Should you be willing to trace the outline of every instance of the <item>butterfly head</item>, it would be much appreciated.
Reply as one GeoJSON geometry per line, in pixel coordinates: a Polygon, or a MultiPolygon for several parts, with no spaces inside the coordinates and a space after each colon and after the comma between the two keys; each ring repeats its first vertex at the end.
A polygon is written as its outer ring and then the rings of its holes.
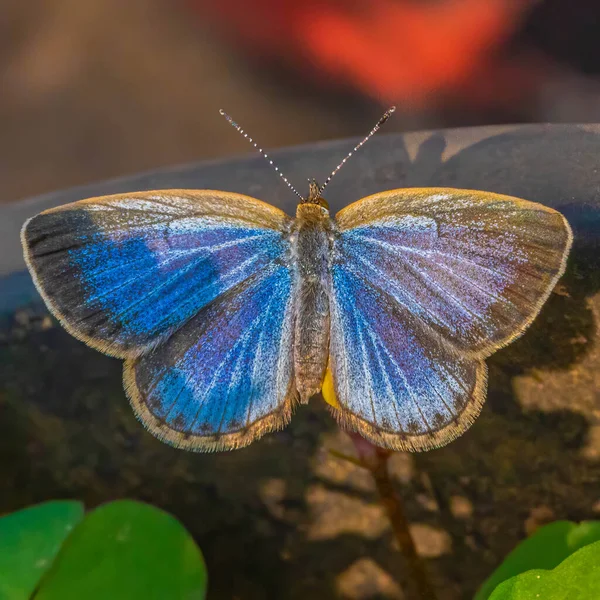
{"type": "Polygon", "coordinates": [[[329,219],[329,206],[327,202],[321,195],[322,188],[315,179],[309,179],[309,191],[307,196],[303,198],[297,207],[296,218],[302,221],[306,221],[316,223],[329,219]]]}
{"type": "Polygon", "coordinates": [[[329,210],[329,206],[326,200],[321,196],[322,188],[315,179],[309,179],[309,192],[307,197],[303,199],[302,203],[307,203],[316,204],[328,211],[329,210]]]}

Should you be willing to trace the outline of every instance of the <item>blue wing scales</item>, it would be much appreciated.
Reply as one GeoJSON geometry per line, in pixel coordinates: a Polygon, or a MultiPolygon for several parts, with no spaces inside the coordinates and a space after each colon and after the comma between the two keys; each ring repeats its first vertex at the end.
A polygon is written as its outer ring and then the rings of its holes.
{"type": "Polygon", "coordinates": [[[333,269],[333,301],[331,305],[331,330],[330,365],[338,401],[342,409],[333,412],[346,427],[357,431],[378,445],[395,449],[412,450],[440,445],[459,435],[478,415],[484,400],[486,385],[486,366],[482,360],[462,356],[434,331],[424,326],[420,318],[381,290],[374,287],[348,265],[338,264],[333,269]]]}
{"type": "Polygon", "coordinates": [[[336,217],[338,233],[334,246],[332,278],[330,368],[340,409],[334,413],[343,423],[382,446],[404,450],[421,450],[442,445],[461,434],[475,419],[483,404],[486,384],[485,358],[523,333],[540,310],[564,269],[573,237],[567,222],[558,212],[541,205],[505,196],[476,191],[444,189],[403,189],[377,194],[346,207],[336,217]]]}
{"type": "Polygon", "coordinates": [[[488,356],[520,335],[536,316],[564,269],[573,237],[568,224],[560,213],[538,204],[505,196],[477,191],[441,189],[407,189],[381,193],[362,200],[341,211],[337,218],[342,231],[337,246],[340,259],[355,265],[368,280],[415,313],[462,352],[479,356],[488,356]]]}
{"type": "Polygon", "coordinates": [[[284,257],[289,247],[285,234],[289,219],[283,212],[252,198],[223,192],[167,190],[95,198],[46,211],[26,222],[22,234],[25,256],[37,286],[49,307],[70,333],[103,352],[122,358],[140,355],[162,342],[205,306],[269,264],[284,257]]]}
{"type": "Polygon", "coordinates": [[[144,356],[126,361],[124,372],[125,387],[137,415],[151,432],[161,439],[178,447],[200,451],[229,449],[242,447],[271,430],[283,427],[290,420],[295,398],[292,357],[293,311],[292,276],[286,266],[273,264],[235,288],[202,310],[164,343],[144,356]]]}

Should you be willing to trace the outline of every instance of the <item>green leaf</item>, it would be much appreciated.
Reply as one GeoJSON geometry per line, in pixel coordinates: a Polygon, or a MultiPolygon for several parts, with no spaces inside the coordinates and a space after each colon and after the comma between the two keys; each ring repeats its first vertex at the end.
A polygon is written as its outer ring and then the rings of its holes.
{"type": "Polygon", "coordinates": [[[202,600],[205,596],[207,574],[202,554],[185,528],[172,516],[147,504],[131,501],[116,501],[100,507],[88,514],[68,539],[54,565],[43,581],[35,600],[118,600],[165,600],[202,600]]]}
{"type": "Polygon", "coordinates": [[[27,508],[0,518],[0,600],[27,600],[31,596],[42,576],[47,572],[68,535],[75,526],[83,517],[84,509],[81,503],[74,501],[52,501],[27,508]]]}
{"type": "Polygon", "coordinates": [[[545,600],[592,600],[600,597],[600,541],[584,547],[574,553],[553,570],[531,570],[516,576],[501,583],[491,595],[489,600],[532,600],[537,598],[545,600]]]}
{"type": "Polygon", "coordinates": [[[532,569],[553,569],[574,552],[580,548],[600,539],[600,521],[589,521],[578,524],[568,521],[557,521],[539,528],[528,538],[522,541],[504,560],[501,564],[483,584],[475,596],[474,600],[487,600],[498,585],[502,582],[514,576],[532,569]]]}

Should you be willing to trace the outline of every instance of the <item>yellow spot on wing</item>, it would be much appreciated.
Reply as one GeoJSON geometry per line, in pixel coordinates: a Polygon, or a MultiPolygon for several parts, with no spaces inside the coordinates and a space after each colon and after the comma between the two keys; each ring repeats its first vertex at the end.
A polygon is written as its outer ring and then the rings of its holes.
{"type": "Polygon", "coordinates": [[[334,408],[339,409],[341,408],[336,396],[334,386],[333,377],[330,369],[328,364],[325,374],[322,386],[322,394],[325,401],[334,408]]]}

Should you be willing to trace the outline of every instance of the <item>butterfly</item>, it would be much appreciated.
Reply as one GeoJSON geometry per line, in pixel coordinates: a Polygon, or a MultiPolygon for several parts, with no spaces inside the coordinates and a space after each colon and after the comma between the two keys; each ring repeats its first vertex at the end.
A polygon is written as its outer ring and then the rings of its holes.
{"type": "MultiPolygon", "coordinates": [[[[300,199],[295,218],[259,200],[239,194],[212,190],[157,190],[93,198],[49,209],[27,221],[22,230],[23,253],[34,281],[51,312],[73,336],[104,353],[124,360],[124,386],[136,415],[153,435],[175,446],[199,452],[239,448],[288,423],[295,407],[321,391],[338,423],[382,447],[398,450],[421,451],[444,445],[464,432],[479,414],[486,396],[486,358],[521,335],[533,321],[564,271],[573,233],[561,213],[536,203],[494,193],[446,188],[397,189],[378,193],[351,204],[332,217],[322,191],[342,165],[391,116],[392,107],[320,187],[313,179],[304,198],[283,178],[300,199]]],[[[249,137],[228,115],[224,115],[239,132],[249,137]]]]}

